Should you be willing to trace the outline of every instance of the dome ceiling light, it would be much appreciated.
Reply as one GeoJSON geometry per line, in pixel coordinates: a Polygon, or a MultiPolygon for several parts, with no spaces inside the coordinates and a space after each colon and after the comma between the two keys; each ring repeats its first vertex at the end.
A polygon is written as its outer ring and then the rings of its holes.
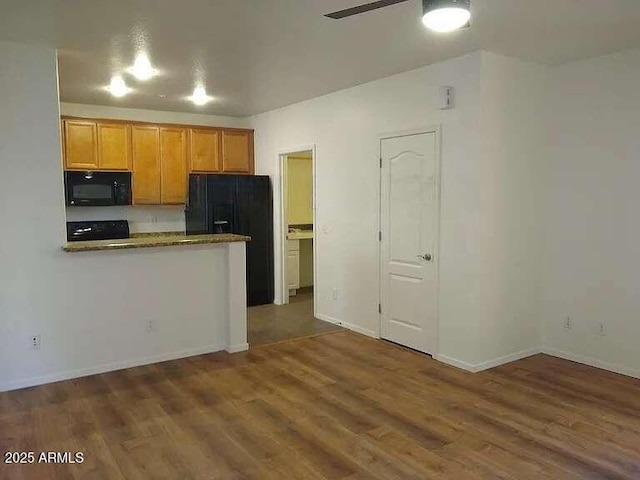
{"type": "MultiPolygon", "coordinates": [[[[422,0],[423,14],[422,21],[425,26],[431,30],[440,33],[444,33],[454,31],[469,25],[471,17],[470,0],[422,0]]],[[[393,5],[407,2],[412,0],[380,0],[373,2],[353,7],[324,15],[332,19],[342,19],[393,5]]]]}
{"type": "Polygon", "coordinates": [[[470,0],[423,0],[423,14],[422,22],[429,29],[439,33],[445,33],[457,30],[468,25],[471,17],[470,4],[470,0]]]}

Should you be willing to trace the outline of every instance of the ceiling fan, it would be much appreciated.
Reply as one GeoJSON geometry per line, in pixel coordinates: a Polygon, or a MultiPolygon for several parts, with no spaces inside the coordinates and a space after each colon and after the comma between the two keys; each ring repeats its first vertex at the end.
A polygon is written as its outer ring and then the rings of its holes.
{"type": "MultiPolygon", "coordinates": [[[[438,32],[447,32],[456,30],[468,24],[471,16],[470,7],[471,0],[422,0],[423,10],[422,22],[429,28],[438,32]]],[[[409,1],[411,0],[379,0],[373,2],[348,8],[327,14],[325,16],[332,19],[341,19],[357,15],[378,9],[409,1]]]]}

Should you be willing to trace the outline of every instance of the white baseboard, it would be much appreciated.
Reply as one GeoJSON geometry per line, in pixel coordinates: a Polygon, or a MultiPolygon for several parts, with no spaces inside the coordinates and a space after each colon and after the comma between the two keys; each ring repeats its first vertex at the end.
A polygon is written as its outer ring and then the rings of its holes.
{"type": "Polygon", "coordinates": [[[0,383],[0,392],[16,390],[46,384],[77,378],[130,368],[184,358],[218,352],[224,350],[224,346],[211,346],[177,352],[174,352],[118,362],[80,369],[60,372],[42,376],[12,381],[4,383],[0,383]]]}
{"type": "Polygon", "coordinates": [[[318,320],[322,320],[324,322],[331,323],[334,325],[338,325],[342,326],[342,322],[339,320],[324,314],[325,313],[315,313],[313,316],[317,318],[318,320]]]}
{"type": "Polygon", "coordinates": [[[443,355],[434,355],[433,358],[443,363],[471,372],[475,373],[490,369],[505,364],[520,360],[537,354],[542,353],[540,348],[533,348],[511,354],[488,361],[477,364],[473,364],[469,363],[443,355]]]}
{"type": "Polygon", "coordinates": [[[506,364],[526,358],[535,355],[542,353],[540,347],[533,348],[524,350],[517,352],[485,362],[476,365],[477,371],[481,371],[490,369],[501,365],[506,364]]]}
{"type": "Polygon", "coordinates": [[[332,324],[342,326],[342,322],[334,318],[324,314],[316,313],[314,314],[315,318],[332,324]]]}
{"type": "Polygon", "coordinates": [[[437,354],[432,357],[438,361],[457,368],[474,373],[478,371],[475,365],[450,357],[443,355],[437,354]]]}
{"type": "Polygon", "coordinates": [[[548,347],[542,347],[542,353],[567,360],[616,373],[639,379],[640,379],[640,370],[635,369],[620,365],[606,362],[593,358],[558,350],[548,347]]]}
{"type": "Polygon", "coordinates": [[[249,344],[247,343],[243,343],[245,344],[240,344],[226,347],[225,349],[227,352],[232,354],[235,353],[243,352],[249,350],[249,344]]]}
{"type": "Polygon", "coordinates": [[[375,331],[363,328],[362,327],[345,322],[336,319],[327,315],[318,313],[314,316],[318,319],[329,323],[337,325],[355,332],[375,339],[379,339],[380,337],[375,331]]]}

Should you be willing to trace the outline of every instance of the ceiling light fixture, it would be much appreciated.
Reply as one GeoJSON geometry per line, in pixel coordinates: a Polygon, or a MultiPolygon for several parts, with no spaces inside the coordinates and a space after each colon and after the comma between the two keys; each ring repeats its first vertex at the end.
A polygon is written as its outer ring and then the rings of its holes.
{"type": "Polygon", "coordinates": [[[124,96],[128,94],[131,90],[126,84],[121,76],[113,76],[109,86],[105,87],[107,91],[108,91],[115,97],[119,98],[124,96]]]}
{"type": "Polygon", "coordinates": [[[139,80],[143,81],[148,80],[159,73],[153,68],[149,59],[148,55],[144,53],[139,53],[136,57],[134,65],[128,68],[127,71],[139,80]]]}
{"type": "Polygon", "coordinates": [[[202,106],[213,100],[213,97],[207,95],[205,87],[201,85],[195,87],[192,96],[188,97],[188,99],[198,106],[202,106]]]}
{"type": "Polygon", "coordinates": [[[423,11],[424,15],[422,19],[423,24],[428,28],[439,33],[445,33],[457,30],[467,25],[471,17],[470,4],[470,0],[423,0],[423,11]]]}

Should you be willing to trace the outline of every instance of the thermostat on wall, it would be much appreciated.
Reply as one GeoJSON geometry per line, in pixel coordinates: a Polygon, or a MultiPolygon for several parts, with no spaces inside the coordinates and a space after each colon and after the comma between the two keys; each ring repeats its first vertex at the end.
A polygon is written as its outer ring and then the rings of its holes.
{"type": "Polygon", "coordinates": [[[454,88],[451,86],[441,86],[439,90],[439,95],[438,108],[441,110],[452,109],[454,106],[454,88]]]}

